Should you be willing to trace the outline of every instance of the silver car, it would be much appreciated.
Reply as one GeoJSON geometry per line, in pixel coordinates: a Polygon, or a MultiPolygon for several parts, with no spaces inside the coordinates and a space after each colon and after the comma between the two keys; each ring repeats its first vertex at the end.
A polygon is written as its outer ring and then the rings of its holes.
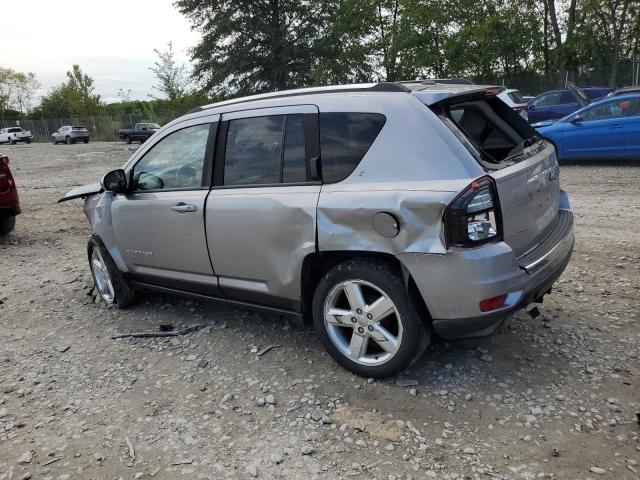
{"type": "Polygon", "coordinates": [[[90,137],[89,130],[83,126],[62,126],[57,131],[52,134],[51,139],[53,144],[56,145],[60,143],[72,144],[78,142],[89,143],[90,137]]]}
{"type": "Polygon", "coordinates": [[[556,154],[519,115],[496,97],[501,88],[416,81],[295,90],[232,100],[201,107],[163,127],[135,152],[123,168],[105,174],[101,183],[71,190],[61,201],[82,197],[93,234],[88,245],[89,266],[103,301],[123,308],[134,303],[138,289],[151,289],[300,316],[313,322],[323,345],[342,366],[364,377],[386,377],[406,369],[422,352],[434,332],[448,339],[492,334],[509,314],[543,298],[566,267],[574,245],[573,218],[566,195],[560,188],[556,154]]]}

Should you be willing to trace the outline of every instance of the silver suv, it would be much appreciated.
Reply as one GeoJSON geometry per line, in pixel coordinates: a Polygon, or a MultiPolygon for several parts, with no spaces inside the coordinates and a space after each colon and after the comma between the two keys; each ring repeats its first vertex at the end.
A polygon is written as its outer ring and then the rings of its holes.
{"type": "Polygon", "coordinates": [[[511,312],[542,299],[567,265],[574,245],[573,220],[566,194],[560,189],[556,153],[522,118],[496,97],[501,88],[416,81],[295,90],[232,100],[201,107],[159,129],[122,168],[106,174],[101,183],[72,190],[60,201],[86,196],[84,209],[93,230],[87,253],[97,289],[104,301],[122,307],[132,305],[136,289],[145,288],[301,316],[312,321],[325,348],[342,366],[364,377],[386,377],[404,370],[421,353],[433,331],[446,338],[490,335],[511,312]]]}

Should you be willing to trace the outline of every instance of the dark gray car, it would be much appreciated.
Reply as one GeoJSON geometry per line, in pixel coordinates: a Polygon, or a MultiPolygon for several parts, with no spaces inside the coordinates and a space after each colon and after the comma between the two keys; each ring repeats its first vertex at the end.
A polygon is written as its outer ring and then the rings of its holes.
{"type": "Polygon", "coordinates": [[[52,144],[56,145],[60,143],[72,144],[78,142],[89,143],[90,137],[89,130],[83,126],[63,126],[51,135],[52,144]]]}
{"type": "Polygon", "coordinates": [[[502,88],[422,82],[402,82],[303,89],[232,100],[202,107],[164,126],[119,169],[106,174],[101,183],[70,191],[63,200],[82,197],[93,234],[88,246],[89,263],[99,294],[106,303],[124,307],[134,303],[137,290],[146,288],[263,309],[281,314],[298,315],[313,322],[325,347],[341,365],[364,377],[385,377],[402,371],[422,352],[434,332],[448,339],[491,334],[510,313],[544,297],[567,265],[573,248],[573,218],[566,195],[559,187],[559,170],[554,148],[543,141],[527,123],[496,96],[502,88]]]}

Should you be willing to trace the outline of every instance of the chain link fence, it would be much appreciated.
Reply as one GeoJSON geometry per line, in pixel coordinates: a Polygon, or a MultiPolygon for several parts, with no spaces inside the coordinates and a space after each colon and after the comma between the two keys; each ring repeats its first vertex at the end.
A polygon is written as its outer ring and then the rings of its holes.
{"type": "Polygon", "coordinates": [[[133,128],[136,123],[145,122],[152,122],[162,125],[187,112],[169,110],[165,112],[135,112],[111,115],[79,117],[43,118],[30,118],[0,119],[0,128],[18,126],[32,133],[34,142],[49,142],[53,133],[63,126],[82,126],[88,129],[93,141],[109,141],[118,140],[118,133],[120,129],[133,128]]]}

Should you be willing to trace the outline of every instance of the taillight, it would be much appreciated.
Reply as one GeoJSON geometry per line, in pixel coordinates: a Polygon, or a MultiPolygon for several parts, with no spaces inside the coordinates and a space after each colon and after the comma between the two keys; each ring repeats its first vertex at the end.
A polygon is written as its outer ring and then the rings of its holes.
{"type": "Polygon", "coordinates": [[[500,239],[502,234],[500,209],[494,180],[487,176],[474,181],[457,196],[446,209],[444,218],[447,246],[473,246],[500,239]]]}

